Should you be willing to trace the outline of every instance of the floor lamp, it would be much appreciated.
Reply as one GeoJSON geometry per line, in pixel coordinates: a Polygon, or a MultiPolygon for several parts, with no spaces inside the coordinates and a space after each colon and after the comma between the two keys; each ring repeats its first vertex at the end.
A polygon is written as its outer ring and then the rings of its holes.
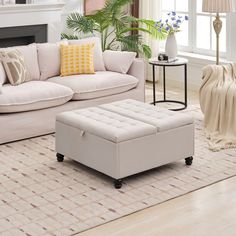
{"type": "Polygon", "coordinates": [[[202,11],[205,12],[216,13],[216,18],[213,23],[214,28],[216,35],[216,47],[217,45],[216,52],[216,64],[219,65],[219,56],[220,52],[219,45],[219,40],[220,34],[222,27],[222,22],[220,18],[220,13],[227,13],[234,12],[234,0],[203,0],[202,11]]]}

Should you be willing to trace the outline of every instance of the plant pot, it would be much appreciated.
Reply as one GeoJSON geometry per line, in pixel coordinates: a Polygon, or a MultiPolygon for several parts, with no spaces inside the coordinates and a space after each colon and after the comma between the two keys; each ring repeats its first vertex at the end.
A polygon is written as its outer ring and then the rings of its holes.
{"type": "Polygon", "coordinates": [[[169,58],[169,59],[173,59],[177,57],[178,52],[177,41],[174,33],[172,33],[168,35],[165,46],[165,52],[169,58]]]}

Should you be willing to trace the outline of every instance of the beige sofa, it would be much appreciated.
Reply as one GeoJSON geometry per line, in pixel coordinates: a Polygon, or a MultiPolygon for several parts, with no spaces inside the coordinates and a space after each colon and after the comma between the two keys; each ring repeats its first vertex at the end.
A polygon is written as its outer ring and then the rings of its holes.
{"type": "MultiPolygon", "coordinates": [[[[32,80],[17,86],[11,86],[8,82],[1,63],[0,64],[0,83],[1,87],[0,100],[0,144],[22,139],[53,133],[55,130],[55,116],[60,112],[73,110],[129,98],[137,100],[144,101],[144,89],[145,79],[144,64],[141,59],[135,59],[126,74],[106,70],[106,66],[103,61],[103,56],[98,38],[90,38],[89,41],[95,41],[95,53],[94,58],[96,74],[92,75],[80,75],[64,77],[60,77],[60,52],[58,44],[35,44],[16,48],[24,54],[26,64],[29,68],[32,80]]],[[[81,40],[79,41],[70,41],[69,44],[82,43],[89,40],[81,40]]]]}

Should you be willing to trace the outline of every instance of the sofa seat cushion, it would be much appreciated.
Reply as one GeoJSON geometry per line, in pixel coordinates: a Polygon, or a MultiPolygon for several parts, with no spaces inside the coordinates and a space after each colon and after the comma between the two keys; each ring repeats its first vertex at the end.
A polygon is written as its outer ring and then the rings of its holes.
{"type": "Polygon", "coordinates": [[[64,86],[53,83],[42,81],[30,81],[17,86],[13,86],[9,84],[3,85],[2,90],[2,94],[0,94],[0,113],[11,113],[18,112],[29,111],[47,108],[56,106],[61,105],[65,103],[71,99],[73,95],[73,91],[69,88],[64,86]]]}
{"type": "Polygon", "coordinates": [[[73,90],[74,92],[73,100],[81,100],[92,99],[111,95],[121,93],[127,91],[136,87],[138,83],[138,79],[132,76],[113,72],[104,71],[100,71],[93,75],[78,75],[63,77],[54,77],[49,79],[48,81],[67,86],[73,90]]]}

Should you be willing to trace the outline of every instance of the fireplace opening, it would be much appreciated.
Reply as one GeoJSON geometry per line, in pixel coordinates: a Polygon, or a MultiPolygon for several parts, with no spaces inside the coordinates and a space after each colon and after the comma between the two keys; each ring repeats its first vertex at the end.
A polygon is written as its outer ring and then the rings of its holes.
{"type": "Polygon", "coordinates": [[[47,42],[47,25],[33,25],[31,26],[20,26],[12,27],[0,28],[0,48],[15,46],[27,45],[33,43],[43,43],[47,42]]]}

